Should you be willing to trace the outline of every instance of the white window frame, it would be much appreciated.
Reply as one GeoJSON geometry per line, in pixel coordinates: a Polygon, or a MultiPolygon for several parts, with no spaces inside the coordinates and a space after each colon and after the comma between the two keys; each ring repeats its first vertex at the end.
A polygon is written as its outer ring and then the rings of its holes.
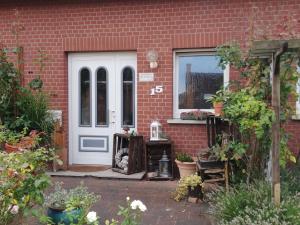
{"type": "MultiPolygon", "coordinates": [[[[201,55],[205,56],[216,55],[216,49],[194,49],[192,50],[186,49],[182,50],[179,50],[173,51],[173,118],[180,118],[180,113],[194,110],[198,110],[200,109],[179,109],[178,106],[178,91],[179,63],[179,56],[186,56],[201,55]]],[[[229,66],[225,66],[227,67],[223,70],[224,78],[224,89],[229,83],[229,66]]],[[[211,109],[201,109],[201,110],[210,111],[214,111],[211,109]]]]}

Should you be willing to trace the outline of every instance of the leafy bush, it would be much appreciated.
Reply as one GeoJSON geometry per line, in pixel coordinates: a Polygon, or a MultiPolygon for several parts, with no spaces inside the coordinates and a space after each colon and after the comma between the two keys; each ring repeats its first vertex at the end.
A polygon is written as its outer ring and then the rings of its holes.
{"type": "Polygon", "coordinates": [[[14,107],[15,94],[16,86],[18,86],[19,74],[15,67],[14,68],[14,64],[9,62],[7,56],[6,51],[0,49],[0,119],[2,122],[9,118],[13,117],[15,106],[14,107]]]}
{"type": "Polygon", "coordinates": [[[10,224],[16,216],[21,217],[36,204],[42,204],[44,199],[43,192],[50,184],[50,178],[44,173],[47,163],[55,159],[54,150],[50,149],[40,148],[33,152],[32,151],[28,151],[6,154],[8,153],[0,153],[0,165],[3,169],[0,175],[0,179],[1,183],[0,188],[0,216],[1,224],[6,225],[10,224]]]}
{"type": "Polygon", "coordinates": [[[289,225],[300,225],[300,194],[292,195],[288,192],[283,196],[283,200],[280,208],[275,207],[271,198],[271,187],[269,183],[261,181],[257,181],[250,185],[241,184],[227,192],[224,190],[219,190],[209,196],[212,204],[212,213],[216,216],[219,225],[278,225],[282,224],[289,225]]]}
{"type": "MultiPolygon", "coordinates": [[[[50,136],[54,128],[54,123],[49,114],[49,104],[48,97],[41,89],[42,85],[37,86],[36,83],[31,89],[32,81],[28,87],[20,86],[20,73],[14,65],[8,61],[7,52],[0,48],[0,124],[4,124],[8,129],[19,132],[28,127],[28,131],[37,130],[46,133],[45,137],[49,136],[47,141],[50,141],[50,136]]],[[[43,82],[35,79],[34,82],[43,82]]]]}

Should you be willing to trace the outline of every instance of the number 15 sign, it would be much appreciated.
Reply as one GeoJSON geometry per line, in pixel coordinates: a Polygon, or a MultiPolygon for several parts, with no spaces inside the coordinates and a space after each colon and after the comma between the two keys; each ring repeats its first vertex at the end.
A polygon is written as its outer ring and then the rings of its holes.
{"type": "Polygon", "coordinates": [[[161,85],[157,85],[159,86],[155,86],[155,88],[150,89],[150,95],[155,95],[163,92],[163,86],[161,85]]]}

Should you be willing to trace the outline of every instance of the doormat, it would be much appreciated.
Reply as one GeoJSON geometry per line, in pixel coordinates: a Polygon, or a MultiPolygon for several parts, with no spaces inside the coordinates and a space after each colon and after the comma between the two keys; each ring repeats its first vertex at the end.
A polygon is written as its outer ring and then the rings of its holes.
{"type": "Polygon", "coordinates": [[[104,171],[88,172],[83,172],[69,171],[71,170],[66,171],[48,172],[47,173],[48,175],[53,176],[60,176],[79,177],[93,177],[111,179],[121,179],[138,180],[142,180],[145,174],[145,171],[128,175],[123,174],[121,173],[115,172],[110,169],[104,171]]]}

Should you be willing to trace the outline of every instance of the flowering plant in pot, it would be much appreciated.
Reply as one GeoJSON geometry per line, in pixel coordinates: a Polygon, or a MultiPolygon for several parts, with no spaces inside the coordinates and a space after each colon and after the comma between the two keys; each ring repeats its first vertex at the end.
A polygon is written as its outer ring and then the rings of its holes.
{"type": "Polygon", "coordinates": [[[180,177],[184,177],[195,173],[196,171],[196,163],[192,157],[186,153],[178,153],[177,152],[175,161],[179,170],[180,176],[180,177]]]}
{"type": "Polygon", "coordinates": [[[38,132],[35,130],[33,130],[27,135],[28,128],[22,128],[24,129],[20,132],[13,131],[8,129],[4,126],[0,126],[0,141],[4,147],[5,151],[8,153],[21,151],[27,149],[31,149],[35,148],[39,145],[40,139],[42,132],[38,132]]]}
{"type": "Polygon", "coordinates": [[[47,222],[53,224],[57,224],[72,225],[70,224],[85,225],[87,224],[92,225],[98,225],[98,218],[95,212],[91,211],[90,213],[90,208],[99,200],[100,196],[88,191],[87,187],[84,186],[83,183],[77,187],[67,190],[62,187],[62,183],[55,183],[55,190],[47,196],[45,196],[45,201],[44,205],[47,209],[47,217],[40,220],[43,222],[47,222]]]}
{"type": "Polygon", "coordinates": [[[210,101],[213,105],[215,113],[216,116],[220,116],[223,115],[223,108],[224,104],[226,101],[228,97],[227,93],[228,91],[224,89],[221,89],[217,91],[216,94],[211,96],[208,100],[209,103],[210,101]]]}
{"type": "Polygon", "coordinates": [[[183,177],[180,179],[176,188],[175,192],[172,193],[172,197],[175,201],[179,201],[183,199],[188,196],[193,197],[200,198],[204,197],[203,196],[202,190],[203,184],[201,177],[196,174],[196,173],[191,175],[183,177]]]}

